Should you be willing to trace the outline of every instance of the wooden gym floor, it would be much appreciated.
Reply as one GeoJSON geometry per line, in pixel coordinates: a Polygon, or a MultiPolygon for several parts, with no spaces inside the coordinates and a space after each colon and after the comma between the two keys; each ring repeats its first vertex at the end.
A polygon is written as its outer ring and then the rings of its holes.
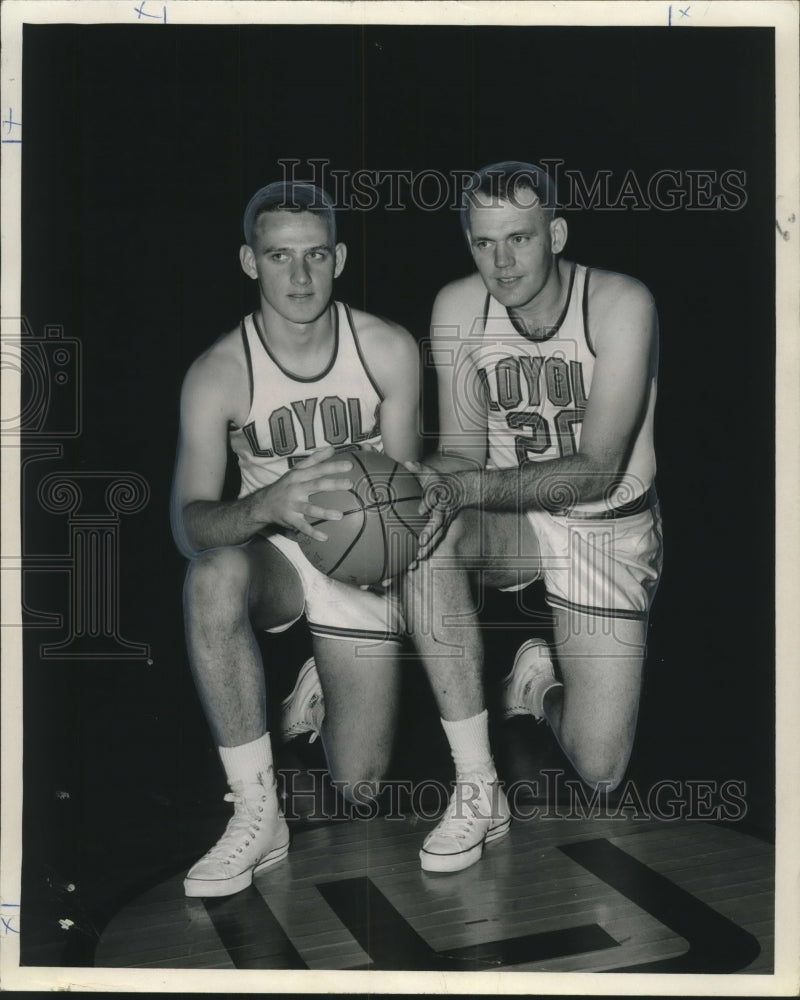
{"type": "Polygon", "coordinates": [[[187,899],[182,892],[182,870],[126,904],[107,924],[94,951],[96,967],[204,969],[304,969],[590,971],[733,973],[771,973],[773,966],[774,847],[735,828],[698,821],[653,822],[626,818],[568,819],[562,816],[515,822],[508,837],[490,846],[477,866],[455,875],[430,875],[421,871],[417,851],[433,820],[384,818],[336,823],[296,832],[288,860],[257,876],[251,888],[224,900],[187,899]]]}

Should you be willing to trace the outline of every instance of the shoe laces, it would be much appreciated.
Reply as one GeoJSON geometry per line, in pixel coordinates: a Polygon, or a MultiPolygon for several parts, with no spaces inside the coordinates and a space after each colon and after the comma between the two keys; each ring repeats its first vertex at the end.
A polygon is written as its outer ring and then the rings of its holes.
{"type": "Polygon", "coordinates": [[[513,711],[522,711],[532,714],[538,724],[545,721],[542,712],[531,712],[530,704],[531,694],[543,679],[546,673],[546,668],[529,665],[526,678],[520,686],[514,685],[512,691],[515,698],[514,704],[508,707],[513,711]]]}
{"type": "Polygon", "coordinates": [[[312,732],[308,742],[311,744],[317,740],[319,733],[313,717],[313,710],[317,704],[322,701],[322,696],[319,691],[315,691],[310,697],[305,709],[302,719],[293,724],[285,731],[284,738],[289,739],[307,732],[312,732]]]}
{"type": "MultiPolygon", "coordinates": [[[[532,692],[539,679],[538,675],[530,677],[523,686],[520,693],[521,695],[520,699],[521,703],[520,707],[530,712],[527,706],[529,705],[532,692]]],[[[539,724],[544,721],[543,715],[537,714],[534,717],[539,724]]]]}
{"type": "Polygon", "coordinates": [[[444,815],[436,830],[437,835],[463,840],[468,839],[477,820],[491,820],[491,806],[488,814],[476,813],[476,808],[483,792],[484,797],[489,797],[486,789],[482,787],[478,796],[466,797],[459,786],[463,786],[472,789],[492,783],[489,779],[481,776],[471,776],[460,779],[457,784],[444,815]]]}
{"type": "Polygon", "coordinates": [[[238,783],[231,786],[233,790],[224,796],[224,801],[234,803],[234,813],[220,839],[211,849],[205,857],[220,859],[226,863],[231,859],[235,859],[259,832],[263,819],[264,805],[267,799],[267,791],[260,785],[256,786],[261,792],[257,795],[247,795],[243,784],[238,783]]]}
{"type": "Polygon", "coordinates": [[[521,710],[528,711],[526,701],[529,696],[534,683],[534,678],[530,676],[518,690],[513,692],[516,697],[514,703],[508,706],[512,710],[521,710]]]}

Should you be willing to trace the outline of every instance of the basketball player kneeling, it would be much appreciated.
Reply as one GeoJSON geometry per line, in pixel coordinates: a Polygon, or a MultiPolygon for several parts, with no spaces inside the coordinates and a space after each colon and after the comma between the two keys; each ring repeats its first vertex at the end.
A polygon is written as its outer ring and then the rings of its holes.
{"type": "Polygon", "coordinates": [[[484,845],[507,831],[501,791],[495,812],[489,806],[492,771],[482,685],[484,654],[475,607],[476,584],[514,591],[542,578],[554,618],[554,649],[537,638],[522,645],[503,687],[504,715],[530,714],[548,723],[570,762],[589,786],[610,790],[619,784],[627,766],[636,727],[649,608],[661,573],[661,522],[654,484],[653,416],[656,394],[658,323],[652,296],[642,284],[628,276],[592,269],[561,259],[568,232],[551,180],[538,165],[506,161],[483,168],[469,181],[462,204],[461,225],[477,271],[442,288],[433,309],[431,355],[436,361],[439,388],[440,452],[427,467],[411,466],[423,479],[427,497],[441,497],[421,538],[417,569],[407,575],[407,621],[427,623],[412,634],[430,676],[453,752],[463,800],[473,796],[469,811],[455,796],[441,822],[422,846],[423,869],[449,872],[479,860],[484,845]]]}
{"type": "Polygon", "coordinates": [[[283,631],[305,614],[312,634],[314,659],[305,665],[289,703],[284,738],[312,729],[320,733],[331,772],[351,798],[361,801],[387,768],[393,738],[399,686],[397,651],[402,625],[392,599],[333,580],[314,569],[291,536],[298,532],[324,541],[324,520],[338,520],[342,513],[310,503],[313,493],[351,488],[354,474],[350,459],[336,456],[333,446],[367,443],[401,461],[419,458],[417,346],[408,333],[395,325],[331,300],[333,281],[345,267],[346,247],[337,241],[333,205],[326,193],[308,184],[277,182],[258,190],[245,209],[241,266],[258,285],[259,307],[197,359],[187,374],[182,391],[180,436],[173,492],[173,531],[181,551],[190,559],[184,591],[185,626],[189,659],[197,689],[227,776],[234,813],[221,839],[189,871],[184,884],[189,896],[224,896],[249,886],[255,872],[281,860],[288,852],[289,832],[279,809],[267,721],[264,671],[254,630],[283,631]],[[238,500],[222,500],[229,442],[237,458],[242,480],[238,500]]]}

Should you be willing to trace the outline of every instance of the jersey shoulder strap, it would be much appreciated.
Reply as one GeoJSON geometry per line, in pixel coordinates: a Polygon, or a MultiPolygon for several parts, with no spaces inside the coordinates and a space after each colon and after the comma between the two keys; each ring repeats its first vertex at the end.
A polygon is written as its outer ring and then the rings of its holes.
{"type": "Polygon", "coordinates": [[[385,396],[371,370],[364,354],[352,312],[348,304],[336,302],[336,306],[339,311],[339,327],[340,331],[339,348],[342,355],[350,354],[354,364],[360,366],[369,382],[381,401],[385,396]]]}

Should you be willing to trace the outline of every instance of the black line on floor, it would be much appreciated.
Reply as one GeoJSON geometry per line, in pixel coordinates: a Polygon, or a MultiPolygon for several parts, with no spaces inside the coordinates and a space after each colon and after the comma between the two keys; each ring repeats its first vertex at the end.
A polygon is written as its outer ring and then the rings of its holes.
{"type": "Polygon", "coordinates": [[[616,947],[620,944],[597,924],[587,924],[551,931],[531,934],[447,950],[440,956],[448,961],[447,969],[487,968],[498,969],[516,965],[553,959],[616,947]]]}
{"type": "Polygon", "coordinates": [[[368,877],[357,877],[318,884],[317,889],[371,960],[370,969],[395,970],[427,970],[438,967],[437,955],[429,945],[417,934],[368,877]]]}
{"type": "Polygon", "coordinates": [[[420,937],[367,876],[317,884],[318,891],[371,959],[369,968],[377,970],[457,970],[494,969],[615,947],[619,943],[596,924],[581,925],[577,927],[526,935],[436,952],[420,937]]]}
{"type": "Polygon", "coordinates": [[[308,967],[272,912],[262,895],[252,885],[247,889],[228,897],[218,898],[206,898],[202,901],[221,941],[237,969],[304,969],[308,967]]]}
{"type": "Polygon", "coordinates": [[[558,846],[561,851],[648,913],[673,932],[689,942],[689,949],[681,956],[608,970],[612,972],[705,973],[732,973],[744,969],[757,958],[762,948],[754,936],[694,896],[605,839],[599,839],[558,846]]]}

